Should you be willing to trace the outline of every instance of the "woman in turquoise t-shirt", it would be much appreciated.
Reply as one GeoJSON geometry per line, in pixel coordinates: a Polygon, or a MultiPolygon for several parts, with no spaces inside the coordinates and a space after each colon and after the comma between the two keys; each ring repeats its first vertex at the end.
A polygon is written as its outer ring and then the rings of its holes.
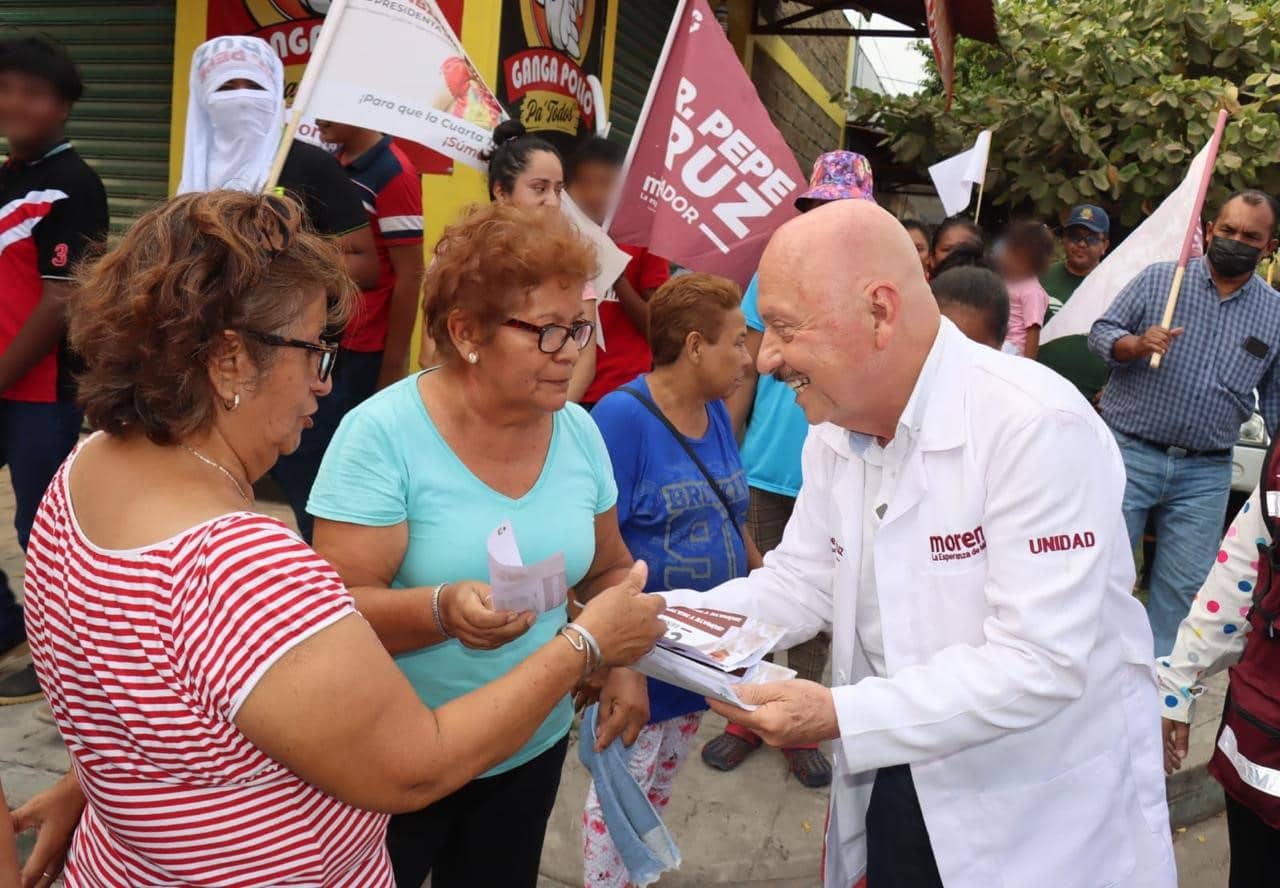
{"type": "MultiPolygon", "coordinates": [[[[488,577],[487,537],[504,521],[510,521],[525,565],[563,553],[568,584],[583,601],[623,579],[632,563],[616,519],[616,490],[603,440],[584,410],[565,402],[575,363],[593,331],[580,294],[594,266],[594,253],[556,209],[522,210],[497,204],[475,210],[444,233],[424,282],[428,327],[443,364],[387,388],[347,415],[328,449],[308,505],[316,522],[316,549],[336,566],[371,624],[425,704],[437,707],[500,678],[554,636],[567,619],[563,607],[535,616],[467,607],[467,579],[488,577]],[[431,586],[458,582],[441,594],[440,610],[432,609],[431,586]],[[458,638],[441,641],[437,627],[458,638]]],[[[545,828],[558,787],[573,707],[566,696],[517,755],[423,811],[394,816],[387,839],[398,884],[418,886],[430,874],[436,888],[466,885],[535,886],[545,828]]],[[[626,670],[614,670],[601,693],[603,742],[624,731],[633,738],[647,717],[643,680],[626,670]]]]}

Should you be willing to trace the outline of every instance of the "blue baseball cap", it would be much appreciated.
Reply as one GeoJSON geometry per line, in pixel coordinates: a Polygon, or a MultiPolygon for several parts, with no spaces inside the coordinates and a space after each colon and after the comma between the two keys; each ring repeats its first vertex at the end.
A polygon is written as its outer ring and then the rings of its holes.
{"type": "Polygon", "coordinates": [[[1099,234],[1109,234],[1110,224],[1108,214],[1100,207],[1093,205],[1081,205],[1073,208],[1065,227],[1081,226],[1099,234]]]}

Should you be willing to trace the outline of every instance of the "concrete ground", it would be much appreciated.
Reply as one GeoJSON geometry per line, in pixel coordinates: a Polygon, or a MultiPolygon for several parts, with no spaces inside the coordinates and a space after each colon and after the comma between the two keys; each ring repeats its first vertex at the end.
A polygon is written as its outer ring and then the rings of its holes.
{"type": "MultiPolygon", "coordinates": [[[[723,727],[723,720],[709,714],[704,720],[691,757],[676,782],[674,796],[665,819],[684,857],[683,867],[660,880],[664,888],[718,884],[786,888],[817,885],[827,793],[805,789],[789,776],[780,753],[765,748],[757,752],[734,774],[723,774],[709,769],[697,758],[697,750],[723,727]]],[[[1201,700],[1188,765],[1168,783],[1181,888],[1225,888],[1228,856],[1220,790],[1204,771],[1221,708],[1221,681],[1201,700]]],[[[0,778],[10,805],[15,807],[57,779],[67,767],[67,755],[55,728],[36,719],[37,704],[0,707],[0,778]]],[[[540,888],[581,885],[581,807],[587,791],[587,776],[572,745],[546,839],[540,888]]],[[[9,521],[0,522],[0,566],[19,589],[23,558],[9,521]]],[[[0,516],[11,516],[13,507],[7,472],[0,472],[0,516]]],[[[259,500],[261,509],[289,522],[289,510],[282,504],[259,500]]],[[[0,676],[22,663],[0,663],[0,676]]],[[[30,836],[19,842],[24,854],[30,847],[30,836]]]]}

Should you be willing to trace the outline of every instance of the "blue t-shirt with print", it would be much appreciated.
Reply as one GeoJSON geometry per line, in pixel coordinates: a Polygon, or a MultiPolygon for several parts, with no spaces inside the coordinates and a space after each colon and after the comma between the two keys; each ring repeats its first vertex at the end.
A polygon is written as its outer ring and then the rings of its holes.
{"type": "MultiPolygon", "coordinates": [[[[502,521],[510,519],[524,564],[532,564],[563,551],[570,586],[583,580],[595,556],[595,517],[613,507],[617,494],[603,440],[586,412],[573,403],[554,414],[552,434],[542,472],[532,488],[517,500],[491,489],[465,466],[439,433],[418,392],[419,374],[391,385],[347,414],[326,452],[307,505],[314,517],[367,526],[389,526],[408,522],[408,547],[391,587],[409,588],[470,579],[488,581],[487,538],[502,521]]],[[[564,607],[541,614],[527,633],[493,651],[472,650],[453,640],[394,657],[425,705],[435,708],[501,677],[553,638],[566,619],[564,607]]],[[[482,776],[501,774],[540,755],[566,735],[574,712],[568,695],[552,711],[530,740],[512,757],[482,776]]]]}
{"type": "MultiPolygon", "coordinates": [[[[618,518],[623,538],[633,556],[649,565],[647,593],[678,589],[706,590],[747,573],[747,557],[740,531],[746,520],[748,492],[727,408],[721,400],[708,404],[708,429],[700,439],[687,439],[727,497],[733,509],[733,522],[728,521],[723,506],[703,474],[664,424],[631,395],[619,389],[605,396],[590,413],[606,443],[618,489],[618,518]]],[[[650,723],[654,723],[707,708],[703,697],[650,678],[650,723]]],[[[651,398],[645,375],[628,385],[651,398]]]]}
{"type": "MultiPolygon", "coordinates": [[[[741,449],[741,460],[751,487],[793,498],[798,496],[801,484],[801,451],[809,430],[809,424],[790,387],[769,376],[759,377],[752,410],[741,449]]],[[[748,328],[763,333],[764,324],[758,310],[757,276],[752,277],[741,306],[748,328]]]]}

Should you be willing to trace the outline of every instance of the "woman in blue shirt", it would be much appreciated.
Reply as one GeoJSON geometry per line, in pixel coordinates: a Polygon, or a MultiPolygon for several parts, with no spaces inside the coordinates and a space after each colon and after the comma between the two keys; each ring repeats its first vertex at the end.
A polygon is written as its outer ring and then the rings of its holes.
{"type": "MultiPolygon", "coordinates": [[[[487,587],[464,580],[488,577],[487,537],[508,520],[526,566],[563,553],[568,584],[581,602],[622,581],[633,561],[617,529],[616,490],[603,440],[585,411],[565,401],[579,351],[592,337],[581,292],[595,265],[594,252],[556,208],[524,209],[497,202],[474,210],[442,236],[424,282],[428,329],[443,364],[385,389],[347,415],[327,452],[308,505],[317,522],[315,548],[336,567],[368,620],[422,700],[436,708],[503,677],[563,629],[564,607],[537,615],[488,609],[487,587]],[[449,583],[434,601],[433,586],[449,583]]],[[[435,887],[494,885],[534,888],[547,820],[558,788],[573,708],[566,695],[517,754],[456,792],[420,811],[392,817],[387,840],[398,885],[419,887],[430,873],[435,887]]],[[[614,669],[601,694],[601,740],[639,732],[647,713],[641,676],[614,669]]]]}
{"type": "MultiPolygon", "coordinates": [[[[655,369],[603,398],[591,413],[607,445],[617,485],[617,512],[623,538],[633,555],[650,566],[646,592],[659,592],[675,588],[705,590],[742,575],[759,565],[760,556],[744,531],[749,493],[727,408],[723,402],[742,382],[750,362],[740,292],[733,282],[707,274],[688,274],[671,279],[656,292],[649,303],[649,338],[655,369]]],[[[689,750],[706,704],[701,696],[649,678],[649,721],[630,748],[628,768],[659,811],[669,802],[672,781],[689,750]]],[[[585,883],[591,888],[624,887],[629,877],[606,828],[593,784],[584,811],[585,883]]]]}

